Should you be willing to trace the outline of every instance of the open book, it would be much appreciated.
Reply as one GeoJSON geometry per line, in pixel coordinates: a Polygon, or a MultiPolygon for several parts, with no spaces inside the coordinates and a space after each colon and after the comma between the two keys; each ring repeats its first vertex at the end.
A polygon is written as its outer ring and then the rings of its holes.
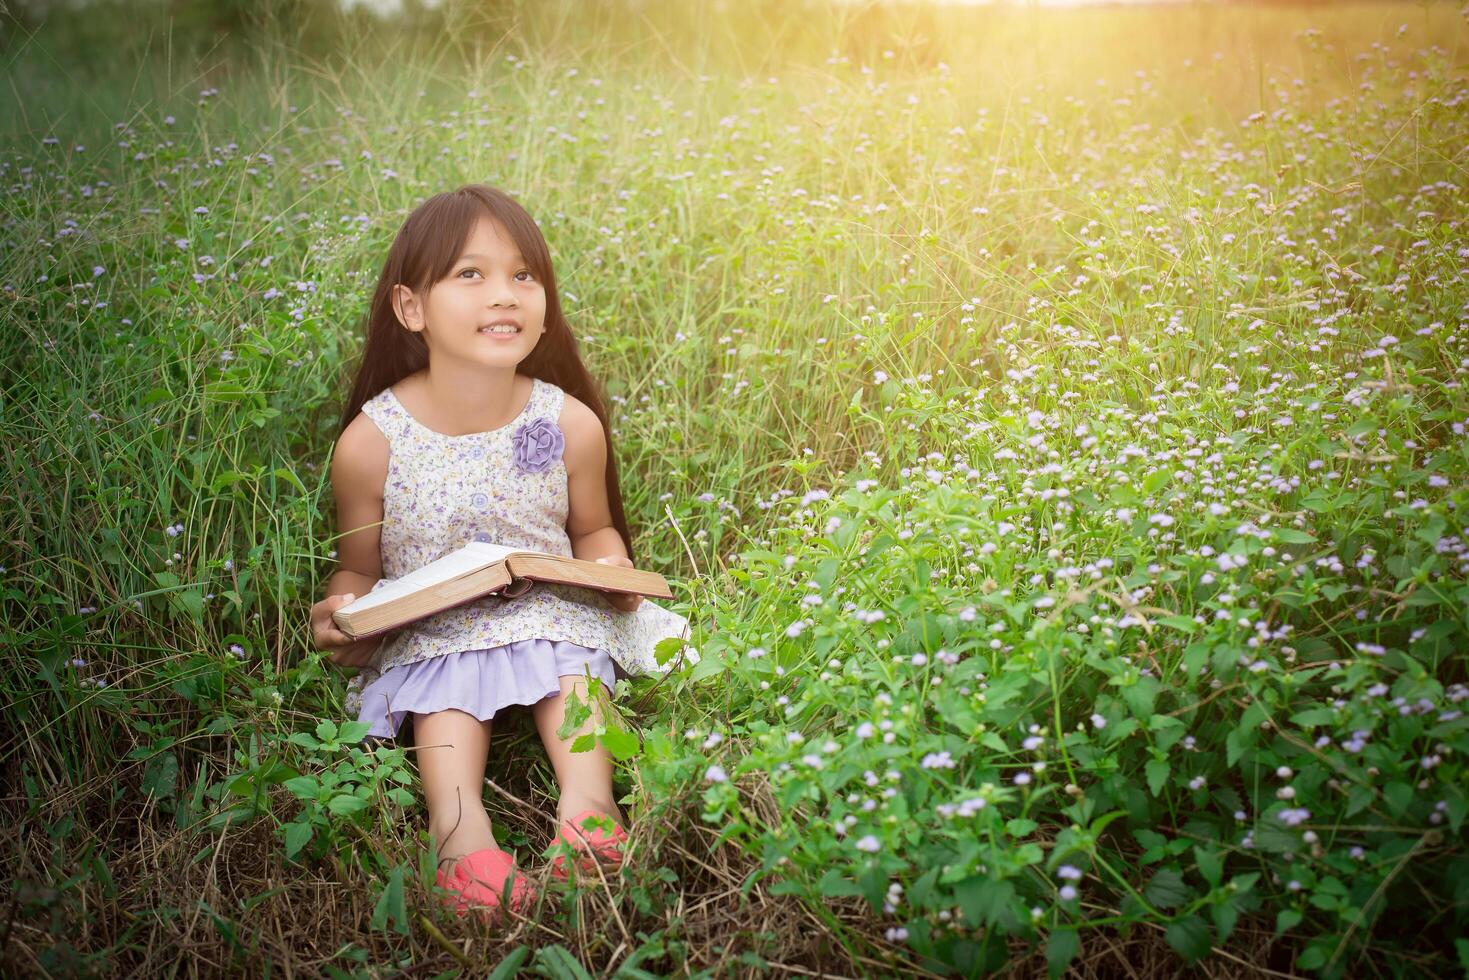
{"type": "Polygon", "coordinates": [[[673,596],[664,577],[656,572],[481,542],[471,543],[355,599],[332,614],[335,625],[355,642],[494,593],[509,599],[525,594],[537,581],[611,592],[633,594],[669,599],[673,596]]]}

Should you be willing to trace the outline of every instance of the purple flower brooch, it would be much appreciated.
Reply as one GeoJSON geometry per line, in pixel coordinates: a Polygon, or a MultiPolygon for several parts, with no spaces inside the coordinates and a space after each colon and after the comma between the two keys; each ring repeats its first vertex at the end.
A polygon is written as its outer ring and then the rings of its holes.
{"type": "Polygon", "coordinates": [[[513,458],[516,468],[522,472],[537,473],[545,470],[562,458],[564,447],[564,435],[554,421],[541,417],[522,425],[512,435],[513,458]]]}

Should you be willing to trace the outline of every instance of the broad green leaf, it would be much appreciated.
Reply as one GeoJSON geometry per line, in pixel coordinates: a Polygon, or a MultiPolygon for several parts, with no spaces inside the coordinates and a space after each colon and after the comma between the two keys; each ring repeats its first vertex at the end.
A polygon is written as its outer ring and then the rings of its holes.
{"type": "Polygon", "coordinates": [[[955,896],[967,922],[974,927],[994,924],[1015,895],[1014,885],[1008,880],[992,878],[986,875],[977,875],[955,884],[955,896]]]}
{"type": "Polygon", "coordinates": [[[375,906],[370,921],[373,928],[379,931],[387,931],[389,919],[394,923],[394,931],[406,935],[408,931],[408,922],[403,881],[403,866],[394,868],[375,906]]]}
{"type": "Polygon", "coordinates": [[[1192,891],[1185,883],[1181,874],[1171,868],[1163,868],[1156,872],[1144,890],[1144,897],[1155,907],[1161,909],[1171,909],[1183,904],[1191,897],[1192,891]]]}
{"type": "Polygon", "coordinates": [[[315,799],[319,792],[321,787],[319,780],[311,776],[300,776],[285,781],[282,785],[294,795],[303,799],[315,799]]]}
{"type": "Polygon", "coordinates": [[[1165,759],[1154,759],[1146,762],[1145,769],[1149,790],[1154,796],[1159,795],[1166,784],[1171,773],[1171,764],[1165,759]]]}
{"type": "Polygon", "coordinates": [[[1212,935],[1208,924],[1199,916],[1191,915],[1171,923],[1165,933],[1166,942],[1181,956],[1191,964],[1208,954],[1212,944],[1212,935]]]}
{"type": "Polygon", "coordinates": [[[1222,880],[1223,870],[1223,856],[1219,851],[1196,844],[1193,849],[1200,874],[1213,886],[1218,886],[1222,880]]]}
{"type": "Polygon", "coordinates": [[[310,823],[297,821],[286,825],[285,836],[286,854],[288,858],[294,858],[310,840],[314,833],[314,828],[310,823]]]}
{"type": "Polygon", "coordinates": [[[638,753],[640,746],[639,740],[636,734],[628,730],[620,728],[609,728],[601,738],[602,743],[617,760],[625,760],[633,757],[638,753]]]}
{"type": "Polygon", "coordinates": [[[366,735],[371,728],[371,723],[353,720],[346,722],[342,725],[338,734],[338,740],[343,743],[350,744],[359,743],[366,735]]]}
{"type": "Polygon", "coordinates": [[[1047,938],[1046,953],[1049,977],[1053,980],[1061,976],[1080,951],[1080,940],[1075,929],[1063,928],[1051,932],[1047,938]]]}
{"type": "Polygon", "coordinates": [[[339,794],[328,801],[327,806],[328,810],[337,816],[347,816],[365,809],[370,804],[367,800],[351,794],[339,794]]]}

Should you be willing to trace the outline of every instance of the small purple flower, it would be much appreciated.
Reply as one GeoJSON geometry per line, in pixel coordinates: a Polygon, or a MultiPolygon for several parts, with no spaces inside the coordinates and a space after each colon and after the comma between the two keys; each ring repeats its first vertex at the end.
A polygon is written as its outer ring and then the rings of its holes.
{"type": "Polygon", "coordinates": [[[537,473],[545,470],[562,458],[564,447],[564,436],[554,421],[543,417],[522,425],[512,436],[513,455],[516,467],[523,472],[537,473]]]}

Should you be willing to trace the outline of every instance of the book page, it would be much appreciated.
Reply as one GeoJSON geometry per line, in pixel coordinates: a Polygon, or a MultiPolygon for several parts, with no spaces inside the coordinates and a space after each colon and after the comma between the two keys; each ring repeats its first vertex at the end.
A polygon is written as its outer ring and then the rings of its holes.
{"type": "Polygon", "coordinates": [[[372,591],[358,598],[338,611],[353,612],[368,609],[413,593],[430,586],[437,585],[483,568],[512,554],[538,554],[542,553],[484,542],[471,542],[462,547],[397,579],[383,579],[376,583],[372,591]]]}

